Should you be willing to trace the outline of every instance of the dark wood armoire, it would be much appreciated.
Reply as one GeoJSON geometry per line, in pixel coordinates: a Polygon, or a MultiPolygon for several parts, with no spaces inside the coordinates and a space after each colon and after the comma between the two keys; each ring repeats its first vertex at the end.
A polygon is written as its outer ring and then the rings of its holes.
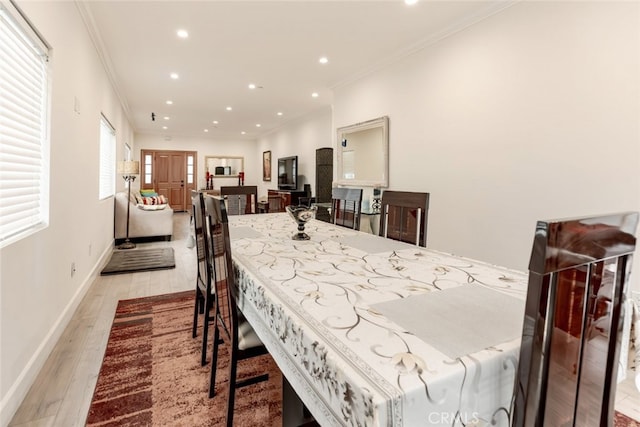
{"type": "MultiPolygon", "coordinates": [[[[316,150],[316,171],[315,196],[317,203],[330,203],[331,199],[333,175],[333,148],[328,147],[324,148],[320,148],[316,150]]],[[[319,207],[316,216],[318,219],[329,222],[330,217],[329,212],[327,208],[319,207]]]]}

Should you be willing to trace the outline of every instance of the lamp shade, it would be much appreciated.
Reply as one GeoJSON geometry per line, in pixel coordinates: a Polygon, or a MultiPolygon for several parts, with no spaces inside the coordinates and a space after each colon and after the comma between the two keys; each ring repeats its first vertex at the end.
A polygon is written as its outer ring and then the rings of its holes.
{"type": "Polygon", "coordinates": [[[121,175],[139,175],[139,161],[119,161],[117,165],[117,173],[121,175]]]}

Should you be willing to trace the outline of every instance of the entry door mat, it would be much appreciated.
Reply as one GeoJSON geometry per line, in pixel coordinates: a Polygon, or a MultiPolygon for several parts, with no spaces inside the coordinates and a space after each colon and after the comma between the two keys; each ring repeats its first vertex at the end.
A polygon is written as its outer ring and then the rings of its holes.
{"type": "Polygon", "coordinates": [[[114,251],[109,262],[101,272],[101,275],[107,275],[122,274],[145,271],[175,268],[175,260],[173,248],[154,248],[150,249],[120,250],[114,251]]]}

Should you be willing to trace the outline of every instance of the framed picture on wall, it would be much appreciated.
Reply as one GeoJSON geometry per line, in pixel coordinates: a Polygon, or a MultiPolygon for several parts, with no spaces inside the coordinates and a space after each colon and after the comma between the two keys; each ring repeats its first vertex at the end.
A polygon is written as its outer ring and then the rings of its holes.
{"type": "Polygon", "coordinates": [[[266,151],[264,152],[263,153],[263,181],[271,181],[271,151],[266,151]]]}

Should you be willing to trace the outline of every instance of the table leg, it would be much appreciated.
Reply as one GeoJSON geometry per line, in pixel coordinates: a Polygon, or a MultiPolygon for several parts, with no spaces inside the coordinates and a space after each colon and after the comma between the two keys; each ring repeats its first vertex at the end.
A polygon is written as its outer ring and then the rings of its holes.
{"type": "Polygon", "coordinates": [[[304,406],[302,402],[283,374],[283,392],[282,413],[283,427],[297,427],[305,423],[304,406]]]}

